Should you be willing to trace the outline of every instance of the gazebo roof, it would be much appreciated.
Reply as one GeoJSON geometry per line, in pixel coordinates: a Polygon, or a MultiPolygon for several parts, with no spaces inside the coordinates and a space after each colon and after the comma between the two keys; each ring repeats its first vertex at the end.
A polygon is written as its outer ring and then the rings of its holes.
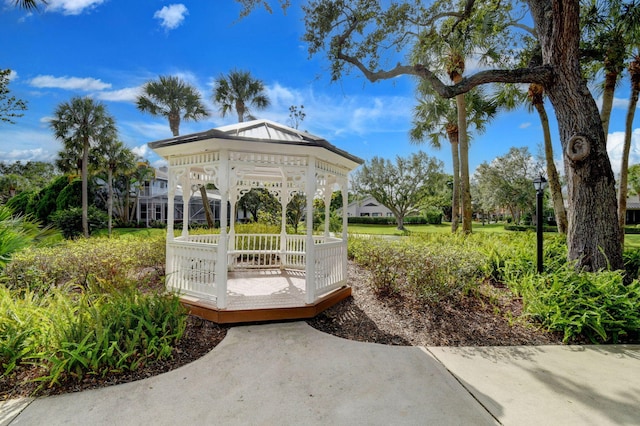
{"type": "Polygon", "coordinates": [[[260,152],[277,152],[285,154],[309,154],[309,148],[320,153],[327,151],[347,160],[353,169],[364,162],[362,159],[336,147],[325,139],[266,119],[261,119],[224,126],[197,133],[179,136],[149,143],[149,147],[164,157],[226,148],[230,149],[253,150],[260,152]],[[237,143],[242,141],[244,145],[237,143]]]}

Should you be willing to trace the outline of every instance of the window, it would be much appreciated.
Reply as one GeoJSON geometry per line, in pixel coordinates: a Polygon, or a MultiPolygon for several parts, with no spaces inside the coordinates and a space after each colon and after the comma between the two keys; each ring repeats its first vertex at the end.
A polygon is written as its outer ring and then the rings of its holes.
{"type": "Polygon", "coordinates": [[[372,213],[372,217],[378,217],[382,216],[382,213],[377,212],[373,212],[375,213],[372,213]]]}

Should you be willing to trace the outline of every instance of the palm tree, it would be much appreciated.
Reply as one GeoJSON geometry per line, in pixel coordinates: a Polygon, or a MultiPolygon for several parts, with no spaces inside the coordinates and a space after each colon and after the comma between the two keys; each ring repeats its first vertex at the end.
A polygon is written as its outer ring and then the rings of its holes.
{"type": "Polygon", "coordinates": [[[143,87],[143,94],[137,97],[137,107],[140,111],[149,113],[155,116],[163,116],[168,118],[169,123],[173,136],[178,136],[181,119],[186,121],[191,120],[195,121],[210,116],[202,102],[200,94],[194,87],[186,83],[178,77],[170,76],[160,76],[158,81],[148,81],[143,87]]]}
{"type": "Polygon", "coordinates": [[[601,110],[601,119],[605,136],[606,137],[608,133],[610,117],[613,105],[614,93],[625,66],[625,61],[632,56],[632,48],[635,46],[640,25],[638,18],[640,14],[640,3],[621,0],[609,0],[599,1],[593,0],[582,8],[581,21],[583,36],[583,45],[581,50],[586,60],[583,65],[589,75],[594,76],[600,71],[604,71],[605,77],[602,88],[603,103],[601,110]]]}
{"type": "MultiPolygon", "coordinates": [[[[173,136],[178,136],[181,118],[186,121],[203,119],[210,115],[202,102],[200,94],[196,88],[186,83],[178,77],[170,76],[160,76],[158,81],[151,81],[146,83],[143,88],[144,94],[137,97],[137,108],[143,112],[148,112],[153,115],[167,116],[173,136]]],[[[204,184],[200,190],[207,221],[210,228],[214,226],[213,219],[204,184]]]]}
{"type": "MultiPolygon", "coordinates": [[[[439,148],[441,138],[446,136],[450,142],[451,148],[453,171],[453,183],[451,228],[453,233],[457,231],[460,206],[460,174],[459,131],[457,102],[435,95],[428,85],[422,83],[418,89],[423,95],[418,104],[414,109],[413,127],[410,133],[410,138],[413,143],[421,143],[428,139],[432,147],[439,148]]],[[[482,90],[478,88],[464,95],[468,116],[468,123],[473,124],[477,132],[483,132],[487,123],[494,117],[497,111],[496,104],[486,99],[482,90]]]]}
{"type": "Polygon", "coordinates": [[[100,152],[103,162],[102,166],[107,172],[107,177],[108,197],[107,201],[108,207],[108,234],[110,237],[112,233],[113,203],[113,183],[114,175],[120,172],[124,173],[134,168],[136,164],[136,158],[134,153],[125,146],[123,142],[116,140],[112,140],[104,144],[100,148],[100,152]]]}
{"type": "Polygon", "coordinates": [[[45,0],[13,0],[14,5],[22,9],[28,10],[29,11],[33,10],[37,10],[40,4],[45,5],[49,3],[45,0]]]}
{"type": "Polygon", "coordinates": [[[547,176],[557,224],[559,233],[566,234],[568,229],[568,223],[561,187],[559,176],[553,157],[553,150],[548,117],[544,104],[544,90],[543,86],[536,84],[530,84],[528,91],[528,97],[530,101],[530,106],[537,110],[543,130],[547,176]]]}
{"type": "Polygon", "coordinates": [[[88,182],[89,152],[91,145],[100,145],[116,138],[117,132],[114,118],[108,113],[105,105],[88,97],[74,97],[68,102],[61,103],[55,110],[54,117],[50,123],[56,138],[62,141],[65,146],[82,146],[82,166],[81,170],[82,182],[82,216],[83,232],[85,237],[89,237],[88,216],[88,182]]]}
{"type": "Polygon", "coordinates": [[[243,122],[245,118],[253,119],[249,107],[259,110],[265,109],[270,105],[270,101],[265,91],[264,83],[260,80],[253,78],[248,71],[233,70],[226,76],[222,75],[216,80],[213,92],[213,101],[220,106],[220,112],[224,118],[231,111],[236,111],[238,118],[238,122],[243,122]]]}
{"type": "Polygon", "coordinates": [[[640,90],[640,52],[638,52],[628,68],[631,82],[631,91],[630,100],[627,112],[625,126],[625,138],[623,148],[622,162],[621,167],[618,205],[619,227],[620,225],[621,242],[624,243],[624,228],[626,224],[626,209],[627,205],[626,201],[628,190],[628,172],[629,154],[631,146],[631,138],[633,130],[633,123],[635,116],[635,112],[637,107],[640,90]]]}

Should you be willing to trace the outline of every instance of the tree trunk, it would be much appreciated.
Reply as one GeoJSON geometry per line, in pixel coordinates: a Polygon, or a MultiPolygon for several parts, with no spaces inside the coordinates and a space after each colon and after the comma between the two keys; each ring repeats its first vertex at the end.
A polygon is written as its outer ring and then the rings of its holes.
{"type": "Polygon", "coordinates": [[[404,215],[397,214],[396,217],[397,225],[397,229],[401,231],[405,231],[404,222],[404,215]]]}
{"type": "Polygon", "coordinates": [[[88,162],[89,146],[89,142],[86,138],[83,144],[83,155],[81,175],[82,181],[81,187],[82,191],[82,219],[83,233],[85,238],[89,238],[88,211],[88,162]]]}
{"type": "Polygon", "coordinates": [[[469,166],[468,159],[469,151],[466,116],[466,104],[464,94],[456,96],[456,100],[458,116],[458,122],[460,157],[461,198],[462,210],[462,227],[464,234],[472,233],[472,212],[470,188],[469,166]]]}
{"type": "Polygon", "coordinates": [[[606,139],[608,135],[609,124],[612,108],[614,97],[615,88],[617,81],[618,77],[618,73],[610,71],[606,73],[605,78],[603,94],[603,102],[601,111],[600,115],[601,117],[604,134],[606,139]]]}
{"type": "Polygon", "coordinates": [[[108,169],[108,236],[111,237],[112,233],[112,227],[113,205],[113,171],[110,166],[108,169]]]}
{"type": "Polygon", "coordinates": [[[550,132],[548,115],[544,106],[542,92],[531,84],[529,91],[532,102],[539,115],[543,130],[547,175],[554,211],[559,233],[567,235],[568,226],[567,217],[563,199],[559,175],[555,166],[552,143],[550,132]]]}
{"type": "Polygon", "coordinates": [[[179,136],[180,118],[180,114],[178,113],[169,113],[168,115],[169,125],[170,123],[170,128],[174,137],[179,136]]]}
{"type": "Polygon", "coordinates": [[[209,203],[207,194],[206,189],[206,185],[201,185],[200,187],[200,191],[203,204],[203,208],[205,213],[206,219],[209,229],[213,229],[215,224],[214,225],[214,221],[209,203]]]}
{"type": "Polygon", "coordinates": [[[620,231],[620,240],[622,245],[624,245],[626,218],[628,183],[629,154],[631,145],[631,140],[633,129],[633,123],[638,100],[638,96],[640,89],[640,55],[629,65],[629,70],[631,78],[631,93],[630,100],[626,117],[625,128],[625,134],[620,175],[618,206],[619,225],[620,231]]]}
{"type": "Polygon", "coordinates": [[[542,49],[543,63],[551,66],[555,77],[544,87],[556,111],[567,179],[570,208],[568,218],[568,259],[576,262],[576,268],[595,271],[609,267],[615,269],[622,268],[622,246],[620,241],[614,176],[606,149],[605,137],[597,106],[582,77],[579,61],[580,53],[579,2],[575,0],[528,0],[542,49]]]}
{"type": "Polygon", "coordinates": [[[447,132],[451,146],[453,173],[452,196],[451,230],[454,234],[458,227],[460,204],[460,164],[458,134],[458,129],[456,125],[454,129],[447,129],[447,132]]]}

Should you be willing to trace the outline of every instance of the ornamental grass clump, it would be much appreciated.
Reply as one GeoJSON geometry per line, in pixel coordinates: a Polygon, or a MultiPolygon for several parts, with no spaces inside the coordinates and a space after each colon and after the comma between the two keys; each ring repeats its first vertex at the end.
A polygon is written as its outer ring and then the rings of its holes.
{"type": "Polygon", "coordinates": [[[541,275],[532,274],[523,278],[521,289],[525,311],[550,331],[561,331],[564,335],[563,342],[570,342],[582,336],[594,343],[617,343],[622,340],[637,341],[640,337],[640,281],[634,280],[629,284],[625,284],[624,271],[601,271],[596,273],[576,271],[572,265],[567,264],[553,273],[541,275]]]}
{"type": "Polygon", "coordinates": [[[103,292],[108,285],[102,283],[95,290],[93,282],[86,288],[68,285],[53,288],[46,294],[13,290],[0,286],[0,360],[4,375],[10,374],[22,364],[38,366],[40,375],[33,380],[41,381],[43,385],[52,386],[63,380],[79,380],[88,375],[105,375],[109,373],[134,370],[151,361],[170,356],[174,344],[181,338],[186,326],[186,313],[177,296],[152,293],[144,294],[134,287],[122,288],[112,292],[103,292]]]}

